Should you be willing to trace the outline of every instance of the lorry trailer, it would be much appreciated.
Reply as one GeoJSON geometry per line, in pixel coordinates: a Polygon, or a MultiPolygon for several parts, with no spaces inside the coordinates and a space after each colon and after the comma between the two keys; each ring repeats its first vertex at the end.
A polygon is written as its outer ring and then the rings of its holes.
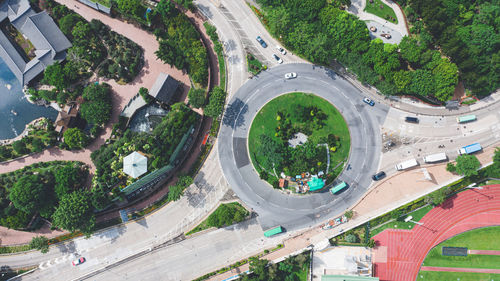
{"type": "Polygon", "coordinates": [[[411,159],[400,163],[395,166],[396,170],[404,170],[409,168],[414,167],[418,165],[418,161],[417,163],[416,159],[411,159]]]}
{"type": "Polygon", "coordinates": [[[430,155],[424,157],[424,161],[427,163],[433,163],[447,160],[448,159],[446,153],[442,152],[443,153],[438,153],[430,155]]]}

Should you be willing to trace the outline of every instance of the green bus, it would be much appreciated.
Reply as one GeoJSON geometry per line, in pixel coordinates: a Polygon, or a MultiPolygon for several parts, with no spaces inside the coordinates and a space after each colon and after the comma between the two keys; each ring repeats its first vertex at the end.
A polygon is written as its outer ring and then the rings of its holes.
{"type": "Polygon", "coordinates": [[[465,115],[467,116],[463,116],[457,117],[457,122],[460,123],[465,123],[477,120],[476,115],[465,115]]]}
{"type": "Polygon", "coordinates": [[[264,236],[266,237],[270,237],[272,236],[283,232],[283,228],[280,226],[273,228],[264,232],[264,236]]]}
{"type": "Polygon", "coordinates": [[[347,183],[343,181],[342,182],[331,189],[330,190],[331,193],[334,194],[335,194],[340,191],[347,187],[347,183]]]}

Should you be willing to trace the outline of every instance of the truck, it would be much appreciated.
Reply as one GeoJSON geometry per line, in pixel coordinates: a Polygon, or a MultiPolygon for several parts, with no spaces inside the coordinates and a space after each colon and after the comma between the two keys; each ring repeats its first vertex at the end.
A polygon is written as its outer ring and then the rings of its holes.
{"type": "Polygon", "coordinates": [[[424,157],[424,161],[427,163],[433,163],[447,160],[448,159],[446,153],[442,152],[443,153],[438,153],[430,155],[428,155],[424,157]]]}
{"type": "Polygon", "coordinates": [[[483,149],[479,143],[473,143],[475,144],[468,145],[463,147],[458,150],[458,154],[461,155],[467,154],[471,154],[479,151],[483,149]]]}
{"type": "Polygon", "coordinates": [[[404,170],[409,168],[414,167],[418,165],[418,161],[417,163],[416,159],[411,159],[407,160],[398,164],[395,166],[396,170],[404,170]]]}

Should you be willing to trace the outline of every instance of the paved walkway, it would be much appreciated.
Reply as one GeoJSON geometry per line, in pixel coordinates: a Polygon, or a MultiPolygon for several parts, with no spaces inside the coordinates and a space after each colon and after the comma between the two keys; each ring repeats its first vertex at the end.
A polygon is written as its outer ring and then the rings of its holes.
{"type": "Polygon", "coordinates": [[[462,272],[479,273],[483,273],[500,274],[500,269],[494,269],[474,268],[464,268],[444,267],[433,267],[425,266],[421,268],[421,270],[426,271],[430,271],[451,272],[462,272]]]}
{"type": "Polygon", "coordinates": [[[469,190],[462,192],[447,200],[439,207],[433,209],[420,220],[423,226],[417,226],[410,231],[406,230],[388,229],[374,237],[377,244],[374,253],[374,275],[383,280],[415,280],[421,265],[430,249],[447,239],[460,233],[476,228],[494,225],[500,225],[500,185],[485,186],[482,190],[469,190]]]}

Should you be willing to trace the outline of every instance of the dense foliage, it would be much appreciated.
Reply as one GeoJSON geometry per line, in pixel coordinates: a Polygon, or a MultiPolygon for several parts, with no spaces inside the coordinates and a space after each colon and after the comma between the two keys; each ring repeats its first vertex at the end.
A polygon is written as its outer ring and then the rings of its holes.
{"type": "Polygon", "coordinates": [[[456,165],[455,165],[457,173],[464,176],[468,176],[477,175],[479,171],[477,171],[480,167],[481,165],[479,161],[476,156],[472,155],[459,155],[456,159],[456,165]]]}
{"type": "Polygon", "coordinates": [[[82,97],[83,97],[84,101],[81,105],[81,114],[84,119],[88,122],[97,126],[102,126],[106,124],[110,118],[112,106],[111,101],[111,87],[107,84],[91,84],[84,89],[82,97]]]}
{"type": "Polygon", "coordinates": [[[41,251],[41,253],[47,253],[49,250],[48,238],[47,238],[44,236],[35,236],[37,237],[33,237],[29,245],[31,249],[36,249],[41,251]]]}
{"type": "Polygon", "coordinates": [[[154,11],[152,17],[152,26],[156,37],[159,42],[159,49],[156,53],[157,57],[166,63],[174,66],[178,69],[186,69],[193,81],[203,86],[207,85],[208,79],[208,59],[207,52],[201,40],[200,34],[189,20],[185,14],[178,10],[170,0],[161,0],[154,11]]]}
{"type": "Polygon", "coordinates": [[[200,108],[204,106],[205,102],[205,91],[206,90],[202,89],[191,88],[188,93],[189,103],[192,107],[196,108],[200,108]]]}
{"type": "Polygon", "coordinates": [[[488,94],[500,87],[500,2],[485,0],[472,1],[436,0],[398,0],[399,4],[406,5],[405,11],[410,22],[413,25],[411,31],[419,36],[425,47],[432,47],[436,45],[457,65],[460,72],[460,77],[464,82],[466,87],[471,89],[473,93],[483,96],[488,94]]]}
{"type": "MultiPolygon", "coordinates": [[[[0,175],[0,224],[10,228],[22,229],[26,228],[32,217],[38,214],[46,219],[50,219],[54,211],[58,209],[59,199],[66,194],[80,188],[88,173],[87,169],[83,163],[79,162],[55,161],[51,162],[42,162],[28,166],[16,171],[0,175]]],[[[33,228],[37,226],[30,226],[33,228]]]]}
{"type": "Polygon", "coordinates": [[[78,128],[69,128],[63,133],[64,142],[68,147],[70,149],[79,149],[83,148],[87,145],[88,141],[88,139],[87,135],[78,128]]]}
{"type": "Polygon", "coordinates": [[[187,176],[180,176],[176,184],[169,187],[168,200],[169,201],[176,201],[180,199],[183,194],[184,190],[188,187],[193,183],[193,179],[191,177],[187,176]]]}
{"type": "Polygon", "coordinates": [[[458,82],[457,67],[425,41],[421,39],[406,38],[399,45],[385,44],[379,39],[371,40],[366,24],[354,16],[339,8],[340,2],[329,3],[325,0],[310,0],[306,1],[290,0],[258,0],[265,12],[265,21],[271,33],[276,37],[281,39],[285,45],[314,63],[329,64],[335,59],[344,64],[357,75],[360,81],[376,86],[379,91],[386,95],[405,94],[419,95],[424,97],[433,96],[439,100],[445,101],[450,99],[458,82]]]}
{"type": "Polygon", "coordinates": [[[57,132],[54,131],[54,127],[52,121],[48,119],[44,118],[27,127],[29,131],[27,136],[25,136],[21,139],[14,142],[10,145],[0,145],[0,162],[19,157],[24,155],[28,153],[37,152],[41,152],[45,148],[56,144],[57,132]]]}
{"type": "Polygon", "coordinates": [[[221,115],[224,109],[226,94],[225,92],[221,87],[217,86],[215,87],[214,87],[210,93],[209,97],[209,101],[204,110],[205,115],[209,116],[210,117],[216,118],[221,115]]]}
{"type": "Polygon", "coordinates": [[[244,273],[241,274],[241,281],[276,281],[280,280],[291,281],[296,281],[307,279],[306,275],[302,273],[307,270],[309,266],[310,258],[309,252],[304,252],[298,255],[287,257],[285,260],[276,264],[264,259],[259,259],[255,257],[250,258],[250,274],[244,273]]]}
{"type": "Polygon", "coordinates": [[[59,206],[52,216],[54,225],[72,232],[79,230],[87,234],[93,231],[95,224],[95,219],[92,205],[90,201],[90,193],[83,191],[75,191],[63,196],[59,203],[59,206]]]}
{"type": "MultiPolygon", "coordinates": [[[[123,158],[134,151],[140,151],[148,157],[148,172],[162,167],[168,164],[171,156],[185,133],[189,130],[190,126],[195,125],[199,116],[187,106],[182,103],[177,103],[172,106],[170,111],[154,129],[151,134],[145,133],[135,133],[127,129],[122,137],[115,141],[101,147],[92,153],[91,157],[96,167],[95,176],[93,180],[94,186],[103,185],[112,186],[120,182],[126,181],[128,177],[123,172],[123,158]]],[[[129,178],[127,183],[131,183],[129,178]]]]}

